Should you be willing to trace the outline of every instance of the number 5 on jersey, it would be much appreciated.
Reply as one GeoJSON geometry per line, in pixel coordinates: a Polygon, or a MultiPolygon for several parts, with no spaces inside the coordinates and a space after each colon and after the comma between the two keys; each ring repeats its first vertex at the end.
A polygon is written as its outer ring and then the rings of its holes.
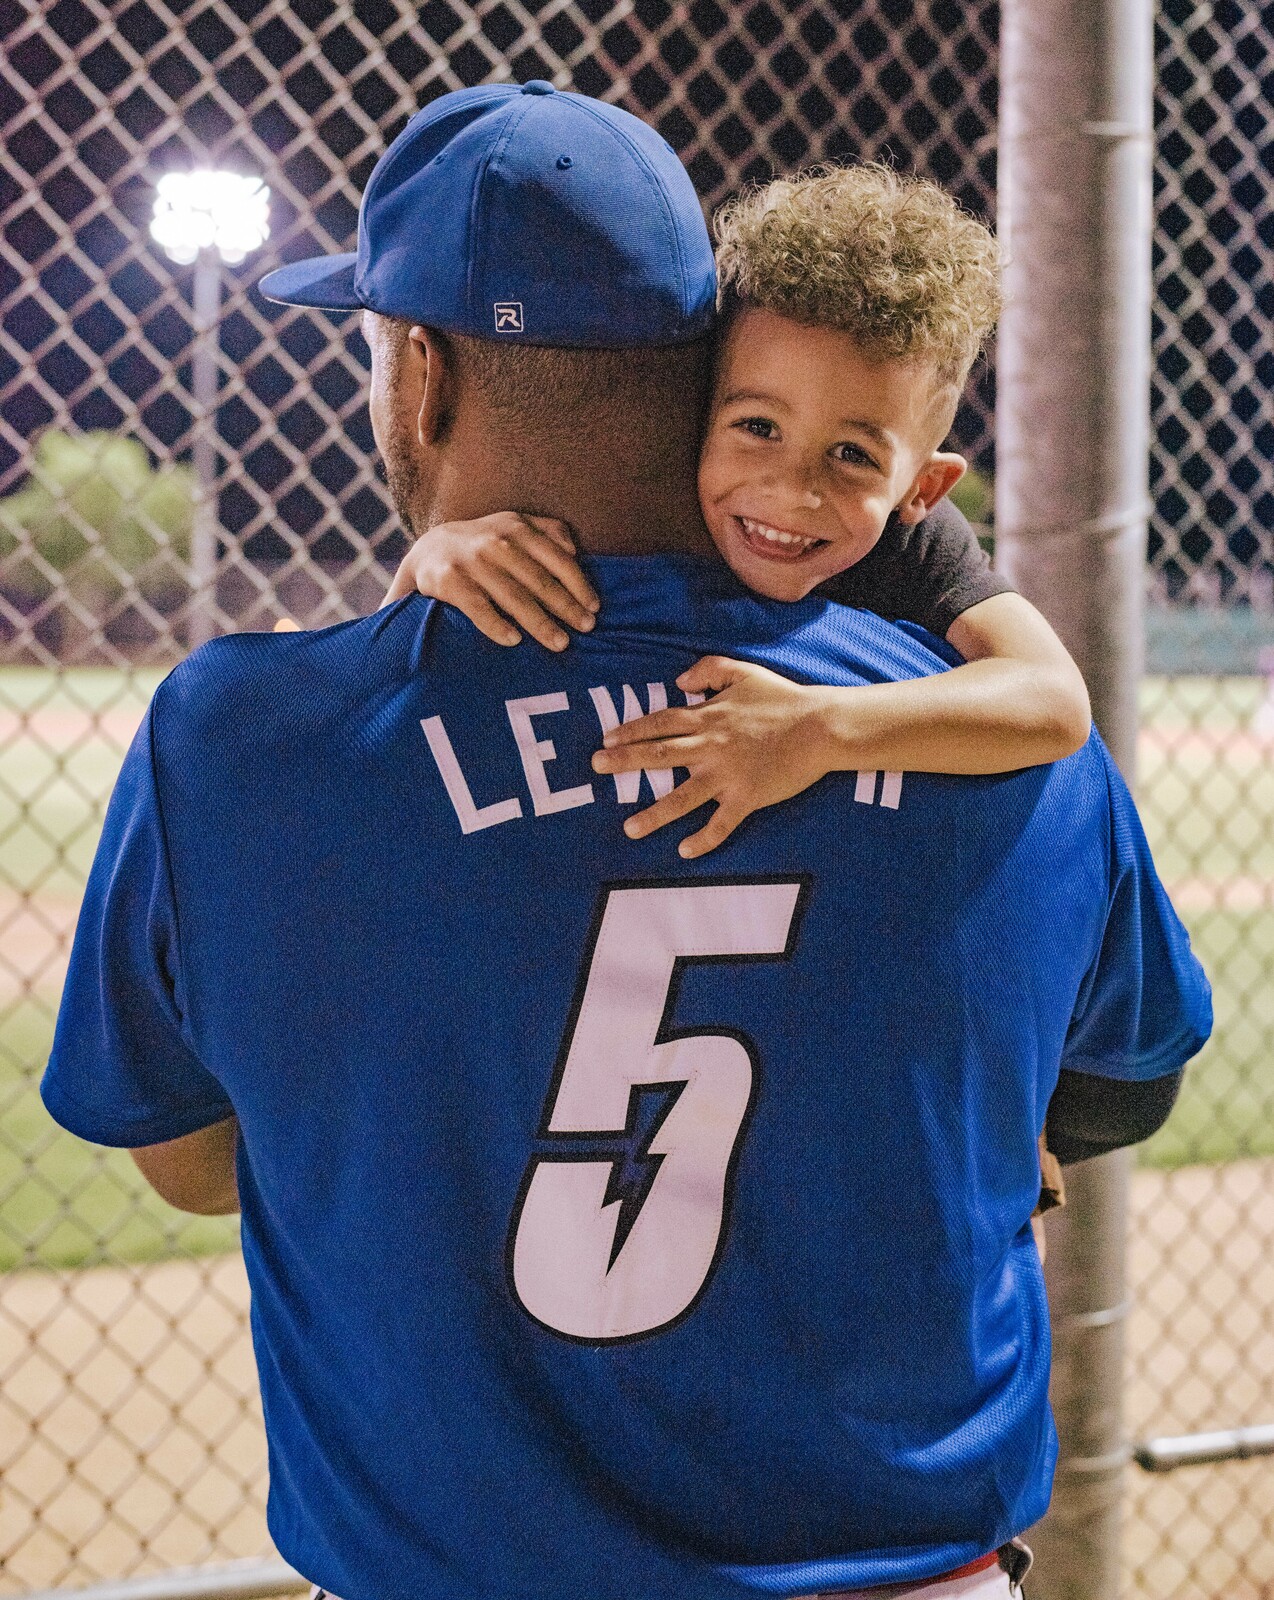
{"type": "Polygon", "coordinates": [[[790,955],[801,882],[755,882],[687,883],[609,889],[559,1069],[546,1102],[540,1134],[550,1148],[531,1157],[511,1224],[510,1267],[515,1296],[531,1317],[555,1332],[587,1343],[631,1339],[665,1329],[691,1309],[705,1287],[723,1240],[736,1149],[754,1094],[754,1063],[748,1044],[727,1029],[673,1034],[664,1027],[680,962],[773,959],[790,955]],[[642,1088],[667,1085],[655,1132],[635,1151],[642,1088]],[[627,1161],[644,1174],[636,1189],[620,1180],[627,1161]]]}

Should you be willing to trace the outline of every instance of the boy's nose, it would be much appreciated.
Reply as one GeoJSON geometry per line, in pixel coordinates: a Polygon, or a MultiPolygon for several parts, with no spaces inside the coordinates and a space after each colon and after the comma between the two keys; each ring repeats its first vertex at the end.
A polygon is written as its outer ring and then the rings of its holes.
{"type": "Polygon", "coordinates": [[[822,496],[813,490],[807,489],[801,497],[802,504],[812,509],[817,509],[821,507],[822,501],[822,496]]]}

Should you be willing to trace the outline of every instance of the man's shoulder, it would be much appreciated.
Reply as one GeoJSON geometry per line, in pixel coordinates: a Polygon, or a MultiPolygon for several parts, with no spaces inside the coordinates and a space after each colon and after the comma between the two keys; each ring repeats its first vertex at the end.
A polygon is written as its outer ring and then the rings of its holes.
{"type": "Polygon", "coordinates": [[[781,673],[809,681],[836,684],[890,681],[928,675],[960,663],[962,658],[943,641],[914,624],[893,624],[876,615],[813,594],[794,602],[772,600],[744,587],[723,562],[705,557],[666,553],[647,557],[590,557],[584,565],[603,600],[596,633],[610,651],[630,640],[755,661],[781,673]]]}
{"type": "Polygon", "coordinates": [[[779,603],[772,603],[773,632],[762,648],[766,663],[783,672],[783,662],[816,682],[891,682],[933,675],[963,663],[958,651],[917,624],[889,622],[874,614],[825,599],[815,598],[779,609],[779,603]]]}
{"type": "Polygon", "coordinates": [[[195,650],[168,675],[155,694],[153,713],[158,733],[178,743],[216,743],[250,733],[263,737],[271,727],[324,721],[346,713],[353,699],[374,693],[389,672],[401,670],[418,629],[413,622],[404,628],[401,605],[373,615],[315,630],[280,633],[241,633],[212,640],[195,650]]]}

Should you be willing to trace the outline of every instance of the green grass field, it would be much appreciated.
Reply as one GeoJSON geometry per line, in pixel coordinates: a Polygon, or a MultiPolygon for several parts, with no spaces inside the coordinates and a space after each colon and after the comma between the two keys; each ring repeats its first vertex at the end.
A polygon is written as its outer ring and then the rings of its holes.
{"type": "Polygon", "coordinates": [[[1139,806],[1158,865],[1213,984],[1216,1023],[1213,1037],[1188,1072],[1182,1096],[1166,1128],[1139,1151],[1142,1165],[1165,1167],[1274,1154],[1274,728],[1262,734],[1260,709],[1267,688],[1260,678],[1147,679],[1142,691],[1142,727],[1137,790],[1139,806]]]}
{"type": "MultiPolygon", "coordinates": [[[[0,673],[0,1270],[22,1265],[66,1266],[232,1248],[238,1232],[230,1219],[186,1219],[146,1191],[125,1153],[103,1155],[57,1129],[39,1102],[36,1085],[48,1051],[60,979],[56,939],[73,925],[77,899],[96,842],[99,810],[158,675],[75,669],[58,677],[36,669],[2,669],[0,673]],[[31,891],[34,915],[23,912],[19,891],[31,891]],[[13,968],[32,979],[29,989],[13,978],[13,968]]],[[[1173,890],[1216,989],[1217,1032],[1187,1078],[1187,1087],[1168,1127],[1140,1152],[1144,1164],[1166,1167],[1274,1153],[1274,740],[1249,731],[1265,686],[1256,678],[1149,680],[1144,689],[1139,799],[1160,869],[1173,890]]]]}
{"type": "Polygon", "coordinates": [[[61,970],[54,953],[57,934],[72,925],[79,895],[96,844],[101,803],[111,789],[128,738],[161,674],[140,674],[131,681],[110,670],[72,671],[60,679],[39,670],[0,669],[0,1271],[19,1265],[69,1266],[111,1260],[149,1260],[175,1253],[225,1250],[237,1242],[237,1221],[191,1218],[169,1208],[145,1187],[126,1153],[94,1150],[56,1127],[39,1101],[36,1085],[51,1043],[61,970]],[[21,917],[15,891],[32,890],[35,916],[21,917]],[[13,968],[34,980],[28,992],[15,977],[13,968]]]}

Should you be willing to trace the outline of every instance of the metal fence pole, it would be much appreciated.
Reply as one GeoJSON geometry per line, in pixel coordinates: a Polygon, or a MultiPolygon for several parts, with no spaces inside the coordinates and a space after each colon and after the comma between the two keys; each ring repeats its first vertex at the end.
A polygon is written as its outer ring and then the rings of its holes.
{"type": "MultiPolygon", "coordinates": [[[[1006,309],[999,344],[997,559],[1021,590],[1049,616],[1085,673],[1099,727],[1126,776],[1132,777],[1135,752],[1147,525],[1153,54],[1153,0],[1008,0],[1003,12],[999,216],[1008,256],[1006,309]]],[[[1122,1153],[1081,1165],[1068,1178],[1069,1205],[1050,1230],[1049,1286],[1055,1350],[1052,1396],[1063,1448],[1051,1510],[1034,1535],[1039,1559],[1032,1600],[1113,1600],[1119,1588],[1120,1509],[1127,1452],[1122,1423],[1125,1239],[1129,1162],[1122,1153]]]]}

